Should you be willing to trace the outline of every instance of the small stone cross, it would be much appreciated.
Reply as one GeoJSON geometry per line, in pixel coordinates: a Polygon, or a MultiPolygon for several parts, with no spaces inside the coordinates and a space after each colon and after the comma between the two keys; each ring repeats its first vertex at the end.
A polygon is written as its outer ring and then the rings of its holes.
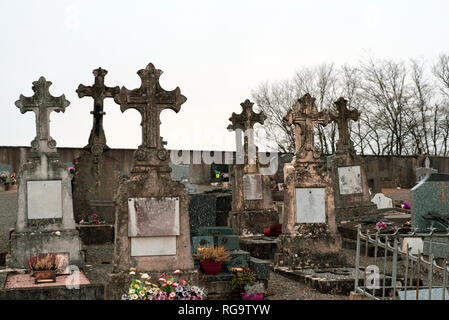
{"type": "Polygon", "coordinates": [[[36,127],[37,135],[31,143],[33,151],[40,152],[56,152],[56,141],[51,138],[50,133],[50,114],[52,111],[61,112],[59,111],[65,112],[65,108],[71,103],[66,99],[64,94],[59,97],[53,97],[49,92],[49,88],[53,82],[47,81],[44,77],[40,77],[38,81],[33,82],[32,90],[34,91],[34,95],[31,97],[26,97],[21,94],[19,99],[14,103],[20,110],[22,114],[28,111],[33,111],[36,115],[36,127]]]}
{"type": "Polygon", "coordinates": [[[84,148],[91,149],[94,154],[102,153],[104,149],[108,149],[103,128],[103,116],[105,113],[103,110],[104,98],[112,98],[121,91],[118,86],[112,88],[104,85],[104,78],[107,73],[107,70],[101,68],[101,67],[92,71],[95,77],[95,82],[93,86],[84,86],[81,83],[76,91],[80,99],[85,96],[93,97],[94,101],[94,110],[90,112],[94,115],[93,123],[93,127],[91,131],[88,145],[84,148]]]}
{"type": "Polygon", "coordinates": [[[356,110],[349,110],[347,107],[347,101],[341,96],[335,103],[338,113],[336,114],[331,114],[331,119],[337,123],[339,132],[339,139],[337,143],[337,153],[354,152],[354,148],[353,143],[350,138],[349,128],[348,124],[350,120],[356,121],[359,119],[360,113],[356,110]]]}

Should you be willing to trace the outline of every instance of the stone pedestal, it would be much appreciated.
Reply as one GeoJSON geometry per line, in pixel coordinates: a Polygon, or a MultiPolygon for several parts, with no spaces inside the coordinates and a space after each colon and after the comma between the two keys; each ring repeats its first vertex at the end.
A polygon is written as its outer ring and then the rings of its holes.
{"type": "Polygon", "coordinates": [[[378,215],[376,205],[370,201],[370,197],[365,170],[365,165],[363,159],[352,153],[344,153],[327,157],[327,166],[331,176],[334,190],[335,212],[336,222],[357,220],[369,217],[374,217],[378,215]]]}

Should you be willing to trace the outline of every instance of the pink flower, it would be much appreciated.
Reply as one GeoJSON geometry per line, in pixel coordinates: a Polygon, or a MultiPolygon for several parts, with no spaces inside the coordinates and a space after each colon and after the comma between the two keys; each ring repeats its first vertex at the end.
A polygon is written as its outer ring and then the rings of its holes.
{"type": "Polygon", "coordinates": [[[181,280],[181,285],[185,286],[186,285],[186,281],[185,280],[181,280]]]}
{"type": "Polygon", "coordinates": [[[383,228],[387,226],[384,222],[380,221],[381,222],[377,222],[376,225],[378,228],[383,228]]]}
{"type": "Polygon", "coordinates": [[[181,273],[181,270],[178,269],[174,271],[174,274],[178,274],[181,273]]]}
{"type": "Polygon", "coordinates": [[[93,219],[97,219],[98,217],[99,216],[95,213],[93,213],[92,216],[93,219]]]}

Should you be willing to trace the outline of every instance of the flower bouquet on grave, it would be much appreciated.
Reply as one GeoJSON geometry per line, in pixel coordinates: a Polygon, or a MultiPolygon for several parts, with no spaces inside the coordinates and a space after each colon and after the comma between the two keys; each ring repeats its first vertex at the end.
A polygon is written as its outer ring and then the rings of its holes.
{"type": "Polygon", "coordinates": [[[245,287],[248,285],[254,285],[256,280],[255,276],[254,271],[249,268],[245,267],[240,267],[242,268],[233,268],[232,267],[231,272],[234,276],[231,282],[232,290],[241,294],[242,298],[247,295],[246,294],[245,287]]]}
{"type": "Polygon", "coordinates": [[[8,173],[3,172],[3,173],[0,174],[0,181],[1,183],[5,183],[8,179],[9,177],[8,173]]]}
{"type": "MultiPolygon", "coordinates": [[[[124,300],[202,300],[206,299],[206,295],[205,290],[196,286],[191,286],[184,280],[177,282],[175,281],[173,276],[167,276],[164,272],[159,276],[158,283],[151,283],[152,277],[145,273],[140,273],[140,279],[136,279],[136,269],[131,267],[130,272],[132,278],[128,293],[123,295],[121,299],[124,300]]],[[[173,274],[177,274],[181,272],[180,270],[176,270],[173,274]]]]}
{"type": "Polygon", "coordinates": [[[107,222],[97,214],[95,213],[91,214],[86,220],[82,219],[79,223],[80,224],[103,224],[107,222]]]}
{"type": "Polygon", "coordinates": [[[211,247],[198,247],[196,253],[192,256],[196,259],[200,261],[201,268],[204,273],[208,275],[214,275],[218,274],[221,270],[223,262],[230,262],[231,258],[230,252],[223,246],[211,247]]]}
{"type": "Polygon", "coordinates": [[[60,266],[60,257],[53,253],[49,253],[47,254],[41,254],[32,256],[26,260],[26,263],[32,276],[36,277],[35,278],[35,284],[44,283],[49,283],[56,282],[56,273],[60,266]]]}
{"type": "Polygon", "coordinates": [[[68,168],[70,174],[74,175],[75,173],[75,165],[72,166],[68,168]]]}
{"type": "Polygon", "coordinates": [[[245,290],[246,291],[241,293],[242,300],[263,300],[264,292],[264,287],[263,283],[258,282],[260,283],[251,284],[247,284],[244,288],[245,290]]]}

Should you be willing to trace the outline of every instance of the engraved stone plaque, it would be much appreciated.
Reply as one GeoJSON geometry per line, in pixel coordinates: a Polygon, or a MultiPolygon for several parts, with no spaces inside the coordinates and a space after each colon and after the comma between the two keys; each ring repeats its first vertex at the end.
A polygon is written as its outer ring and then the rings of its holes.
{"type": "Polygon", "coordinates": [[[175,197],[166,197],[161,199],[153,198],[128,198],[128,205],[129,212],[128,221],[128,237],[147,237],[170,236],[175,236],[180,234],[179,223],[179,198],[175,197]]]}
{"type": "Polygon", "coordinates": [[[350,166],[346,167],[338,167],[339,185],[340,193],[341,195],[350,194],[355,194],[362,193],[362,184],[361,177],[360,166],[350,166]]]}
{"type": "Polygon", "coordinates": [[[131,238],[131,256],[149,256],[172,255],[176,255],[176,236],[169,236],[165,237],[145,237],[131,238]]]}
{"type": "Polygon", "coordinates": [[[62,218],[62,186],[60,180],[50,180],[46,181],[27,181],[27,199],[28,219],[47,219],[62,218]]]}
{"type": "Polygon", "coordinates": [[[262,178],[260,174],[247,174],[243,176],[243,182],[244,200],[260,200],[263,198],[262,195],[262,178]]]}
{"type": "Polygon", "coordinates": [[[325,200],[325,188],[296,188],[296,223],[326,223],[325,200]]]}

